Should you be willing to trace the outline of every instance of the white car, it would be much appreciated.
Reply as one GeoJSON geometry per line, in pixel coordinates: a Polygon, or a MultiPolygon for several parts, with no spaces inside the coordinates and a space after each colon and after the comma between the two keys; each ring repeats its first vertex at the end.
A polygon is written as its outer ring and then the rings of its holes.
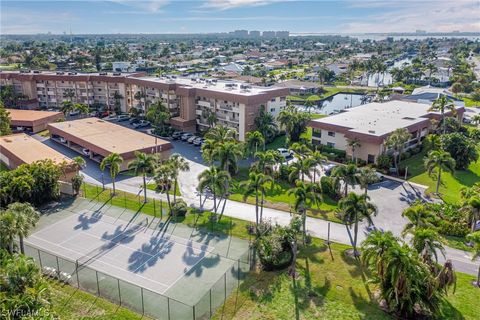
{"type": "Polygon", "coordinates": [[[61,143],[67,143],[67,140],[65,138],[61,137],[59,138],[61,139],[59,139],[61,143]]]}
{"type": "Polygon", "coordinates": [[[90,156],[90,150],[86,148],[83,148],[82,151],[83,154],[87,156],[90,156]]]}
{"type": "Polygon", "coordinates": [[[195,139],[196,140],[198,137],[194,135],[192,136],[187,139],[188,144],[189,143],[193,143],[195,139]]]}
{"type": "Polygon", "coordinates": [[[70,112],[69,115],[70,116],[76,116],[80,114],[80,111],[76,110],[74,110],[70,112]]]}
{"type": "Polygon", "coordinates": [[[181,136],[181,140],[183,141],[187,141],[189,138],[193,136],[193,134],[191,133],[185,133],[185,134],[181,136]]]}
{"type": "Polygon", "coordinates": [[[289,150],[285,148],[278,148],[277,150],[281,156],[285,158],[285,159],[293,157],[293,151],[289,150]]]}

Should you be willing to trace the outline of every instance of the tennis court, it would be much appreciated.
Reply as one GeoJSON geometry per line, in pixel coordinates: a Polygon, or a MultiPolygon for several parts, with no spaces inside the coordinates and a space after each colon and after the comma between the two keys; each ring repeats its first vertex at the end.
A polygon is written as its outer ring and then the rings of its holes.
{"type": "Polygon", "coordinates": [[[83,199],[77,199],[71,203],[61,203],[58,207],[44,211],[38,227],[32,235],[26,239],[27,253],[37,259],[42,268],[49,267],[71,274],[71,284],[93,293],[98,294],[156,318],[163,318],[181,310],[181,315],[172,318],[189,318],[192,314],[196,319],[200,315],[208,315],[219,306],[245,275],[249,268],[248,255],[249,242],[223,234],[219,235],[163,219],[155,218],[111,205],[83,199]],[[176,308],[172,309],[172,304],[176,304],[176,308]]]}

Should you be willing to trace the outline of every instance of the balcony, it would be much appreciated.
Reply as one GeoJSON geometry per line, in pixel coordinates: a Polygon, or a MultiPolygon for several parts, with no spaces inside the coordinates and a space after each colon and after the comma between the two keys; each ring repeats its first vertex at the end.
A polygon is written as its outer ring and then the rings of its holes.
{"type": "Polygon", "coordinates": [[[211,108],[213,107],[210,102],[206,101],[199,101],[198,100],[197,105],[204,107],[211,108]]]}

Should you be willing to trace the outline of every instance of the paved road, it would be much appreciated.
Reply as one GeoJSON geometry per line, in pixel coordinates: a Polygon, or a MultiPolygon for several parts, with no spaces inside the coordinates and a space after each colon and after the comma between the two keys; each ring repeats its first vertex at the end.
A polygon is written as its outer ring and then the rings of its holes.
{"type": "MultiPolygon", "coordinates": [[[[394,235],[399,236],[407,220],[400,215],[402,211],[417,199],[429,200],[423,197],[424,189],[419,186],[387,180],[369,187],[368,193],[372,200],[378,207],[378,215],[373,218],[374,224],[384,230],[390,230],[394,235]]],[[[173,141],[175,151],[183,155],[189,162],[191,171],[179,174],[179,181],[182,198],[189,204],[199,205],[199,199],[196,195],[197,177],[206,167],[202,160],[199,148],[183,142],[173,141]]],[[[330,240],[339,243],[350,244],[349,236],[345,225],[314,218],[307,217],[307,230],[312,236],[324,239],[328,238],[328,227],[330,224],[330,240]]],[[[478,263],[472,262],[469,253],[456,249],[446,248],[447,258],[453,260],[456,270],[475,275],[478,269],[478,263]]],[[[245,203],[227,200],[224,215],[253,222],[255,221],[254,206],[245,203]]],[[[136,194],[140,193],[140,188],[142,184],[142,178],[125,175],[120,175],[116,182],[116,189],[136,194]]],[[[87,168],[82,172],[86,182],[98,185],[102,185],[102,175],[97,163],[87,159],[87,168]]],[[[271,208],[264,208],[263,217],[281,225],[287,225],[291,219],[289,213],[271,208]]],[[[59,144],[49,140],[41,139],[47,144],[70,157],[77,156],[75,152],[59,144]]],[[[359,242],[363,241],[367,235],[366,228],[367,224],[364,222],[360,224],[359,242]]],[[[166,200],[166,195],[158,194],[151,190],[147,190],[148,197],[166,200]]],[[[111,181],[107,173],[103,176],[104,184],[111,188],[111,181]]],[[[213,201],[207,199],[204,208],[213,208],[213,201]]],[[[355,192],[364,192],[356,187],[355,192]]],[[[444,258],[439,257],[442,263],[444,258]]]]}

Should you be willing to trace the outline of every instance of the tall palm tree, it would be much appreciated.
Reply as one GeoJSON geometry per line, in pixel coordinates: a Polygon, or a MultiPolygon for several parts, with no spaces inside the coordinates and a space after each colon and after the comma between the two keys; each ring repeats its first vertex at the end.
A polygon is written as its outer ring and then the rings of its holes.
{"type": "Polygon", "coordinates": [[[84,158],[80,156],[77,156],[72,159],[77,167],[80,169],[81,169],[86,167],[86,162],[84,158]]]}
{"type": "Polygon", "coordinates": [[[64,100],[62,103],[61,112],[66,116],[71,112],[75,110],[74,104],[69,100],[64,100]]]}
{"type": "Polygon", "coordinates": [[[176,192],[178,188],[178,176],[180,172],[186,172],[190,170],[190,166],[188,161],[179,154],[178,153],[174,153],[170,158],[168,161],[172,167],[174,171],[174,204],[176,201],[176,192]]]}
{"type": "Polygon", "coordinates": [[[197,179],[199,179],[198,190],[203,193],[207,188],[212,192],[214,203],[214,212],[217,213],[217,196],[222,195],[226,193],[225,187],[227,182],[230,178],[230,174],[226,171],[220,170],[213,166],[201,172],[197,179]]]}
{"type": "Polygon", "coordinates": [[[308,146],[303,143],[295,142],[290,145],[289,150],[294,152],[295,154],[296,152],[297,157],[305,158],[306,157],[311,156],[312,152],[312,151],[308,146]]]}
{"type": "Polygon", "coordinates": [[[370,225],[373,223],[371,216],[377,214],[377,207],[371,202],[369,202],[370,199],[368,195],[358,195],[352,192],[350,192],[346,197],[340,200],[338,206],[342,213],[342,220],[351,227],[354,226],[354,237],[352,245],[354,249],[354,256],[358,256],[357,246],[358,226],[359,222],[366,218],[370,225]]]}
{"type": "Polygon", "coordinates": [[[110,175],[112,179],[113,189],[113,195],[115,195],[115,179],[118,174],[120,170],[121,164],[123,163],[123,159],[119,154],[115,153],[111,153],[101,161],[100,166],[100,168],[103,172],[108,165],[109,169],[110,175]]]}
{"type": "Polygon", "coordinates": [[[260,172],[267,175],[272,173],[274,169],[274,165],[277,164],[280,159],[281,156],[278,151],[274,150],[266,150],[268,151],[259,152],[255,153],[256,162],[252,165],[252,168],[256,168],[258,172],[260,172]]]}
{"type": "Polygon", "coordinates": [[[439,111],[441,114],[443,133],[444,135],[446,132],[445,113],[449,111],[453,114],[455,113],[455,107],[452,101],[446,95],[442,95],[434,101],[429,111],[439,111]]]}
{"type": "Polygon", "coordinates": [[[313,172],[313,181],[315,184],[316,180],[316,174],[320,171],[316,168],[320,165],[325,161],[327,160],[327,157],[324,155],[319,151],[314,151],[310,156],[311,160],[312,159],[314,167],[313,172]]]}
{"type": "Polygon", "coordinates": [[[10,212],[15,216],[15,226],[16,232],[19,238],[20,249],[22,254],[25,254],[24,245],[24,238],[28,236],[33,228],[35,227],[39,219],[39,214],[31,204],[27,203],[21,203],[17,202],[10,204],[7,208],[7,213],[10,212]]]}
{"type": "MultiPolygon", "coordinates": [[[[480,257],[480,231],[476,231],[467,235],[466,239],[471,243],[473,243],[473,247],[474,251],[472,257],[472,261],[473,261],[479,257],[480,257]]],[[[478,271],[477,276],[477,280],[476,284],[480,289],[480,265],[478,271]]]]}
{"type": "Polygon", "coordinates": [[[408,233],[413,233],[415,229],[424,228],[434,228],[435,226],[436,217],[423,203],[417,203],[405,209],[402,213],[402,216],[407,218],[409,221],[404,227],[402,234],[404,236],[408,233]]]}
{"type": "Polygon", "coordinates": [[[266,191],[266,183],[273,182],[272,178],[262,173],[250,172],[249,175],[249,179],[240,183],[240,185],[244,191],[244,198],[243,196],[244,202],[250,195],[255,195],[256,224],[257,225],[262,222],[263,201],[266,191]],[[259,201],[259,195],[261,199],[259,201]],[[261,208],[261,210],[258,209],[261,208]]]}
{"type": "Polygon", "coordinates": [[[114,102],[114,110],[117,114],[121,112],[121,99],[123,99],[123,96],[117,91],[115,91],[113,96],[114,102]]]}
{"type": "Polygon", "coordinates": [[[453,173],[455,169],[455,165],[456,165],[455,161],[448,152],[435,150],[430,152],[424,161],[424,165],[430,175],[435,171],[437,171],[436,195],[438,194],[441,181],[441,175],[443,171],[449,172],[453,173]]]}
{"type": "Polygon", "coordinates": [[[16,217],[14,213],[10,211],[0,211],[0,247],[6,250],[11,254],[15,253],[14,252],[14,241],[17,234],[17,228],[16,217]]]}
{"type": "Polygon", "coordinates": [[[174,170],[172,165],[166,161],[161,164],[155,168],[154,176],[154,180],[156,185],[156,191],[162,193],[166,194],[168,206],[170,215],[173,215],[171,202],[170,197],[170,192],[175,176],[174,170]]]}
{"type": "Polygon", "coordinates": [[[306,244],[306,214],[307,206],[310,202],[311,205],[315,204],[318,206],[322,200],[321,191],[318,185],[313,183],[305,183],[301,181],[297,180],[296,183],[296,187],[288,190],[287,194],[294,197],[293,209],[297,212],[301,214],[302,218],[303,232],[303,243],[306,244]]]}
{"type": "Polygon", "coordinates": [[[356,174],[358,183],[360,184],[361,188],[363,188],[365,193],[366,196],[367,194],[369,185],[378,181],[379,179],[377,176],[376,171],[370,167],[363,167],[358,170],[356,174]]]}
{"type": "Polygon", "coordinates": [[[355,155],[355,151],[362,146],[361,145],[359,138],[355,138],[353,139],[348,139],[348,146],[351,148],[352,152],[352,158],[355,163],[357,163],[357,159],[355,155]]]}
{"type": "Polygon", "coordinates": [[[89,111],[89,107],[85,104],[80,103],[76,103],[73,105],[73,109],[77,111],[83,116],[87,115],[89,111]]]}
{"type": "Polygon", "coordinates": [[[222,125],[218,125],[210,129],[205,135],[205,139],[210,139],[216,142],[217,143],[233,142],[235,139],[236,132],[232,129],[222,125]]]}
{"type": "Polygon", "coordinates": [[[201,148],[202,157],[205,162],[206,162],[210,165],[212,165],[214,161],[213,155],[214,151],[218,145],[216,141],[212,139],[205,139],[203,144],[201,148]]]}
{"type": "Polygon", "coordinates": [[[72,101],[75,96],[75,90],[71,88],[68,88],[64,90],[62,95],[65,100],[65,101],[69,101],[72,102],[72,101]]]}
{"type": "Polygon", "coordinates": [[[350,165],[336,167],[332,172],[332,176],[333,178],[341,180],[344,184],[344,197],[346,197],[348,193],[348,187],[349,185],[353,187],[358,181],[357,169],[356,165],[352,164],[348,164],[350,165]]]}
{"type": "MultiPolygon", "coordinates": [[[[264,138],[264,142],[269,141],[276,135],[278,130],[276,122],[272,114],[266,111],[264,106],[263,106],[260,111],[258,116],[255,118],[254,123],[257,129],[257,130],[261,132],[264,138]]],[[[263,147],[265,151],[265,142],[263,147]]]]}
{"type": "Polygon", "coordinates": [[[389,135],[385,141],[385,145],[393,150],[394,154],[393,155],[395,167],[398,176],[399,171],[398,168],[398,163],[405,148],[405,144],[410,140],[411,136],[410,132],[405,128],[397,128],[393,133],[389,135]]]}
{"type": "Polygon", "coordinates": [[[391,247],[397,243],[397,238],[393,235],[391,231],[383,232],[379,230],[373,230],[367,237],[362,244],[362,263],[367,266],[374,265],[376,273],[382,282],[385,280],[386,264],[388,251],[391,247]]]}
{"type": "Polygon", "coordinates": [[[291,163],[290,167],[289,180],[293,182],[294,181],[300,178],[303,183],[305,180],[305,176],[311,178],[311,169],[316,165],[313,159],[311,158],[303,158],[299,157],[295,162],[291,163]]]}
{"type": "Polygon", "coordinates": [[[412,246],[421,256],[425,263],[431,265],[433,261],[431,257],[435,257],[435,263],[438,262],[437,250],[445,257],[445,251],[443,246],[441,243],[441,239],[436,230],[429,228],[417,228],[411,233],[412,237],[411,242],[412,246]]]}
{"type": "Polygon", "coordinates": [[[224,143],[219,144],[212,154],[213,158],[218,160],[220,163],[220,167],[224,170],[230,173],[236,173],[238,169],[238,161],[242,158],[243,154],[243,145],[237,142],[229,141],[224,143]]]}
{"type": "Polygon", "coordinates": [[[147,188],[146,177],[147,173],[153,172],[156,163],[156,159],[154,155],[135,151],[135,159],[131,161],[128,165],[128,169],[134,170],[135,175],[141,173],[143,178],[144,199],[144,203],[148,202],[147,201],[147,188]]]}
{"type": "Polygon", "coordinates": [[[265,141],[264,137],[261,132],[257,131],[252,131],[254,132],[247,132],[246,136],[247,144],[247,150],[249,150],[251,154],[256,154],[258,151],[258,145],[262,145],[266,142],[265,141]]]}

